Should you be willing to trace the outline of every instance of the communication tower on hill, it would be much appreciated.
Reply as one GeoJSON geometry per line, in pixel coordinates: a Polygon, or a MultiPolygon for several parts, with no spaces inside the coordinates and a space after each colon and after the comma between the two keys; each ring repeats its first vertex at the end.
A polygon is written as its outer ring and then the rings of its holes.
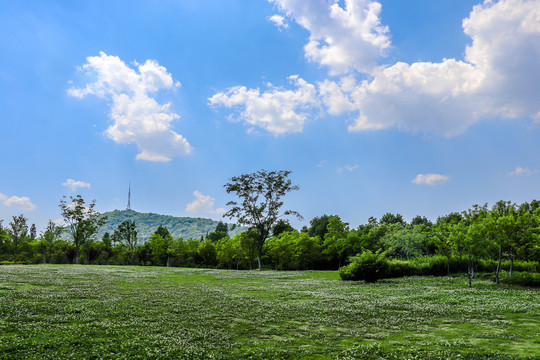
{"type": "Polygon", "coordinates": [[[128,201],[126,210],[131,210],[130,199],[131,195],[130,188],[131,186],[129,182],[128,195],[128,201]]]}

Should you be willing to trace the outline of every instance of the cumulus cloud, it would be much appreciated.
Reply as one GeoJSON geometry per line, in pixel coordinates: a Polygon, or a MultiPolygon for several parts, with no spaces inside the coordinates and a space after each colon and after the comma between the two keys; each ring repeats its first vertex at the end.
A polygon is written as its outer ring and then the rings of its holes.
{"type": "Polygon", "coordinates": [[[289,26],[284,17],[280,15],[276,14],[270,17],[269,18],[269,19],[280,31],[289,27],[289,26]]]}
{"type": "Polygon", "coordinates": [[[17,196],[13,196],[9,197],[5,195],[0,193],[0,200],[5,206],[17,209],[23,211],[31,211],[35,209],[37,207],[31,202],[30,198],[25,196],[21,197],[17,196]]]}
{"type": "Polygon", "coordinates": [[[67,179],[66,182],[62,183],[62,185],[71,189],[71,191],[75,192],[78,188],[90,188],[90,183],[85,182],[81,181],[76,181],[72,179],[67,179]]]}
{"type": "Polygon", "coordinates": [[[376,130],[397,127],[406,131],[427,131],[446,136],[457,135],[482,118],[502,117],[511,119],[528,117],[537,122],[540,117],[540,68],[538,64],[540,53],[540,5],[538,0],[503,0],[498,2],[488,1],[474,7],[468,18],[463,21],[464,31],[473,41],[466,49],[465,61],[446,59],[438,63],[420,62],[409,64],[399,62],[391,66],[377,68],[372,74],[372,78],[351,86],[328,80],[319,84],[319,91],[329,113],[341,114],[355,109],[358,113],[355,122],[348,127],[350,131],[376,130]]]}
{"type": "Polygon", "coordinates": [[[174,82],[171,74],[155,60],[148,60],[143,64],[134,63],[135,69],[128,66],[117,56],[110,56],[101,51],[99,56],[87,57],[87,62],[79,69],[96,80],[88,84],[83,88],[69,88],[68,94],[78,98],[82,98],[88,95],[94,95],[111,101],[110,119],[114,122],[104,133],[114,141],[121,144],[135,144],[140,151],[136,158],[141,160],[156,161],[169,161],[173,157],[189,154],[192,150],[191,146],[183,136],[172,130],[171,123],[180,117],[170,109],[171,103],[160,104],[151,96],[161,89],[170,89],[176,86],[180,86],[180,82],[174,82]]]}
{"type": "Polygon", "coordinates": [[[428,185],[433,186],[433,185],[445,183],[450,180],[450,177],[446,175],[436,174],[418,174],[412,181],[412,183],[419,185],[428,185]]]}
{"type": "Polygon", "coordinates": [[[214,209],[214,203],[215,199],[208,195],[204,195],[197,190],[193,192],[195,200],[186,206],[185,211],[189,213],[199,213],[219,215],[225,213],[225,208],[220,208],[214,209]]]}
{"type": "Polygon", "coordinates": [[[537,171],[534,171],[526,167],[517,166],[513,171],[508,174],[511,176],[529,176],[535,173],[537,171]]]}
{"type": "Polygon", "coordinates": [[[230,88],[225,92],[220,92],[209,98],[209,105],[241,109],[235,116],[229,117],[233,121],[241,121],[252,128],[259,127],[277,136],[285,134],[302,132],[304,123],[313,107],[320,106],[315,87],[297,76],[290,76],[289,80],[296,88],[292,90],[288,90],[268,84],[269,90],[262,92],[258,89],[248,89],[242,85],[230,88]]]}
{"type": "Polygon", "coordinates": [[[378,61],[390,46],[389,29],[380,22],[381,4],[371,0],[269,0],[287,17],[309,31],[309,40],[304,48],[307,59],[328,67],[330,77],[317,83],[316,92],[311,85],[296,77],[296,90],[278,89],[272,88],[266,92],[238,86],[217,94],[209,100],[211,104],[244,109],[234,119],[262,128],[276,135],[302,131],[307,109],[321,106],[330,115],[347,115],[351,120],[348,128],[349,132],[372,131],[393,128],[411,132],[429,132],[437,135],[449,137],[461,134],[481,119],[501,118],[512,119],[530,118],[534,123],[540,123],[540,68],[540,0],[487,0],[474,7],[462,24],[464,32],[472,41],[464,48],[465,59],[444,59],[439,62],[422,62],[379,65],[378,61]]]}
{"type": "Polygon", "coordinates": [[[305,55],[309,60],[328,67],[330,75],[342,74],[354,70],[364,73],[371,73],[377,65],[377,60],[390,45],[390,40],[387,34],[389,29],[381,24],[380,20],[381,4],[370,0],[345,0],[343,8],[338,1],[316,0],[268,0],[276,5],[285,14],[307,30],[310,34],[308,43],[304,46],[305,55]]]}

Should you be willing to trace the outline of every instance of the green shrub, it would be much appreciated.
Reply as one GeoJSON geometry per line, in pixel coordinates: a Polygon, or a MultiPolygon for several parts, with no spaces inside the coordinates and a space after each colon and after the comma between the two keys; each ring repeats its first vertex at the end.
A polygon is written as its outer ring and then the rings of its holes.
{"type": "Polygon", "coordinates": [[[524,272],[513,272],[512,276],[505,272],[500,278],[500,282],[504,284],[517,285],[533,287],[540,287],[540,273],[524,272]]]}
{"type": "Polygon", "coordinates": [[[374,282],[387,276],[388,262],[384,253],[373,253],[367,249],[362,254],[352,257],[350,264],[339,269],[339,274],[342,280],[364,280],[367,282],[374,282]]]}
{"type": "Polygon", "coordinates": [[[417,271],[415,267],[412,262],[403,260],[392,260],[388,262],[385,277],[388,278],[396,278],[408,276],[412,276],[417,275],[417,271]]]}

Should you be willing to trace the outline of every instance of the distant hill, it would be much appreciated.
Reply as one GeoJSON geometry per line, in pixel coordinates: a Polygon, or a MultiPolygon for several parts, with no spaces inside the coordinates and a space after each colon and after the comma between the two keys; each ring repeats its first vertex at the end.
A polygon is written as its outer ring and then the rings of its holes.
{"type": "MultiPolygon", "coordinates": [[[[202,235],[206,235],[206,233],[214,231],[218,221],[202,218],[177,217],[152,213],[141,213],[131,210],[115,210],[101,214],[107,217],[107,223],[99,229],[98,240],[102,237],[105,232],[112,234],[119,224],[126,220],[135,221],[137,226],[139,243],[146,242],[160,224],[166,227],[175,239],[179,238],[188,239],[199,239],[202,235]]],[[[233,236],[247,229],[243,227],[238,227],[228,235],[233,236]]]]}

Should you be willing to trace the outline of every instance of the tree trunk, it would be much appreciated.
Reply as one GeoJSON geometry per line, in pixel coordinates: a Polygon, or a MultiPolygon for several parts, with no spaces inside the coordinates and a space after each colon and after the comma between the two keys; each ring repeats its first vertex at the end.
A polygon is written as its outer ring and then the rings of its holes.
{"type": "Polygon", "coordinates": [[[471,254],[468,254],[468,258],[467,275],[469,286],[469,288],[472,288],[472,280],[475,276],[475,269],[473,260],[471,254]]]}
{"type": "Polygon", "coordinates": [[[46,264],[46,252],[44,249],[43,254],[43,263],[46,264]]]}
{"type": "Polygon", "coordinates": [[[76,251],[76,264],[79,264],[79,249],[77,246],[76,251]]]}
{"type": "Polygon", "coordinates": [[[260,242],[257,247],[258,266],[258,269],[261,270],[262,270],[262,259],[261,261],[262,255],[262,246],[264,242],[260,242]]]}
{"type": "Polygon", "coordinates": [[[513,253],[514,252],[510,251],[510,259],[511,263],[510,264],[509,274],[510,278],[512,276],[513,266],[514,258],[513,253]]]}
{"type": "Polygon", "coordinates": [[[261,250],[258,246],[257,251],[258,268],[260,270],[262,270],[262,263],[261,256],[262,248],[261,250]]]}
{"type": "Polygon", "coordinates": [[[167,267],[170,267],[170,257],[171,256],[167,255],[167,267]]]}
{"type": "Polygon", "coordinates": [[[134,264],[134,258],[133,251],[131,251],[130,254],[130,260],[132,267],[134,264]]]}
{"type": "Polygon", "coordinates": [[[498,261],[497,266],[495,270],[495,276],[496,284],[499,284],[499,274],[501,266],[502,258],[502,245],[499,249],[498,261]]]}
{"type": "Polygon", "coordinates": [[[450,265],[449,261],[450,257],[448,255],[447,258],[447,276],[450,276],[450,265]]]}

